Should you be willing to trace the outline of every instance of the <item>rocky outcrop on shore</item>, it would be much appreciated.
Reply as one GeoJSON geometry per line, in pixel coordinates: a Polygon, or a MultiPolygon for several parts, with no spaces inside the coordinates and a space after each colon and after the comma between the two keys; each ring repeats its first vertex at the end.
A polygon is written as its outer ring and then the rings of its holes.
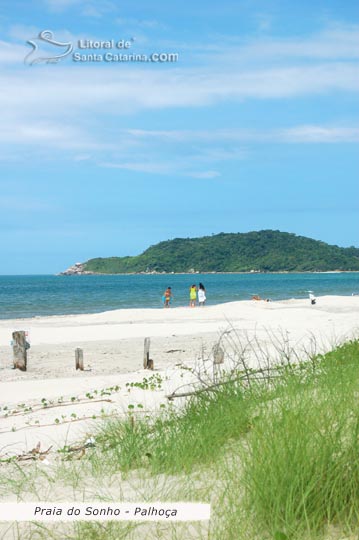
{"type": "Polygon", "coordinates": [[[85,263],[80,263],[78,262],[59,274],[60,275],[68,276],[71,275],[91,275],[94,273],[93,272],[85,270],[85,263]]]}

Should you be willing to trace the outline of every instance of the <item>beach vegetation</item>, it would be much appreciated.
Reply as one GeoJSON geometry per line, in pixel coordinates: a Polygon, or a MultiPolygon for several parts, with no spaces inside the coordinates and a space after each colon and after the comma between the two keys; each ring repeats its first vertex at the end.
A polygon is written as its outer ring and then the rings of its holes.
{"type": "MultiPolygon", "coordinates": [[[[359,392],[359,341],[352,341],[325,355],[316,355],[308,362],[282,366],[274,377],[260,379],[252,370],[253,378],[249,385],[246,377],[219,386],[215,392],[204,392],[192,397],[181,412],[171,407],[160,417],[127,422],[111,419],[96,436],[96,447],[110,471],[146,470],[155,475],[163,473],[170,475],[189,474],[198,468],[202,469],[205,477],[214,468],[222,479],[223,494],[228,521],[239,530],[247,530],[245,538],[275,538],[302,539],[319,537],[330,525],[341,531],[356,531],[359,521],[359,464],[356,458],[359,454],[359,411],[357,407],[359,392]]],[[[221,538],[225,526],[222,519],[221,538]]]]}
{"type": "Polygon", "coordinates": [[[162,389],[163,378],[160,374],[156,373],[147,378],[148,377],[144,377],[142,381],[127,383],[125,385],[128,390],[132,388],[139,388],[143,390],[151,390],[153,391],[162,389]]]}

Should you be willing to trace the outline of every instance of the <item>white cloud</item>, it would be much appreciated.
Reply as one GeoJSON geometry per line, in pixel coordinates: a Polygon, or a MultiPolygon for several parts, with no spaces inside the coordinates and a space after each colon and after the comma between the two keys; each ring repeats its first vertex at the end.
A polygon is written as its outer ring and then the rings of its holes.
{"type": "Polygon", "coordinates": [[[84,17],[99,18],[104,15],[119,11],[115,3],[108,0],[102,0],[99,2],[96,0],[43,0],[43,3],[46,9],[52,13],[63,13],[68,10],[74,14],[79,14],[84,17]]]}
{"type": "Polygon", "coordinates": [[[8,196],[0,195],[0,209],[3,211],[29,211],[33,212],[44,211],[50,211],[54,210],[54,206],[48,202],[45,202],[39,199],[31,198],[30,197],[8,196]]]}
{"type": "Polygon", "coordinates": [[[162,23],[157,20],[153,19],[147,19],[125,18],[121,17],[116,19],[117,24],[126,28],[137,29],[151,29],[162,30],[167,27],[162,23]]]}
{"type": "MultiPolygon", "coordinates": [[[[204,143],[226,143],[230,142],[253,143],[269,142],[286,143],[346,143],[359,142],[359,128],[336,126],[304,125],[299,125],[287,128],[273,128],[264,130],[244,129],[188,130],[150,130],[130,129],[126,131],[129,135],[139,139],[148,140],[156,140],[164,142],[169,141],[185,142],[196,141],[204,143]]],[[[242,148],[233,150],[226,149],[225,151],[210,150],[210,155],[216,159],[241,158],[246,157],[246,150],[242,148]]]]}
{"type": "Polygon", "coordinates": [[[20,70],[5,74],[0,79],[0,98],[2,108],[20,111],[27,115],[35,117],[44,112],[51,118],[67,116],[71,117],[75,113],[99,111],[117,116],[143,110],[176,107],[200,107],[227,101],[237,102],[247,99],[276,99],[344,91],[359,91],[359,71],[354,63],[348,62],[270,69],[263,69],[239,72],[218,69],[217,73],[211,70],[173,69],[162,70],[154,68],[150,71],[137,66],[132,68],[119,66],[114,69],[92,65],[87,67],[72,65],[68,67],[53,66],[28,67],[26,72],[20,70]]]}
{"type": "Polygon", "coordinates": [[[7,65],[11,67],[22,64],[25,56],[29,52],[25,45],[22,46],[20,45],[3,41],[0,41],[0,65],[7,65]]]}
{"type": "Polygon", "coordinates": [[[268,13],[256,13],[254,17],[258,27],[259,32],[264,32],[270,30],[272,24],[273,18],[273,16],[268,13]]]}
{"type": "Polygon", "coordinates": [[[98,18],[102,17],[103,14],[100,9],[92,5],[88,5],[83,7],[82,13],[84,16],[98,18]]]}
{"type": "Polygon", "coordinates": [[[116,4],[108,0],[102,0],[99,2],[95,0],[43,0],[43,1],[45,5],[48,10],[57,13],[61,13],[70,10],[77,11],[78,8],[83,16],[85,16],[98,18],[103,16],[103,15],[116,10],[116,4]]]}
{"type": "Polygon", "coordinates": [[[7,28],[7,35],[11,38],[25,42],[29,39],[37,36],[41,30],[37,27],[33,26],[28,26],[20,24],[16,24],[11,26],[7,28]]]}
{"type": "Polygon", "coordinates": [[[64,11],[72,7],[81,2],[81,0],[44,0],[44,3],[51,11],[60,12],[64,11]]]}
{"type": "Polygon", "coordinates": [[[238,66],[265,65],[271,62],[277,64],[284,61],[297,61],[304,60],[308,61],[350,59],[359,58],[359,25],[336,25],[315,34],[307,36],[278,38],[269,36],[263,37],[256,36],[255,39],[245,39],[240,36],[216,36],[216,39],[209,43],[184,44],[167,41],[167,45],[187,51],[188,56],[193,52],[194,56],[207,63],[216,64],[220,63],[225,64],[232,63],[238,66]]]}
{"type": "Polygon", "coordinates": [[[43,122],[23,123],[18,122],[14,124],[10,121],[6,121],[6,116],[0,127],[0,142],[5,143],[30,146],[54,147],[60,149],[88,149],[95,148],[98,150],[105,145],[99,144],[93,140],[85,133],[82,130],[70,125],[65,125],[51,124],[43,122]]]}
{"type": "MultiPolygon", "coordinates": [[[[258,142],[317,143],[353,142],[358,140],[358,130],[348,126],[303,125],[265,130],[231,129],[210,131],[118,129],[121,146],[115,144],[112,134],[103,129],[116,117],[125,117],[127,126],[129,115],[149,110],[203,107],[223,103],[243,103],[247,100],[276,100],[343,92],[357,92],[359,88],[359,72],[354,57],[359,49],[355,48],[357,29],[353,27],[337,27],[305,40],[270,40],[244,45],[241,49],[247,65],[243,66],[240,61],[222,62],[216,61],[196,67],[168,66],[164,69],[158,65],[125,64],[117,65],[77,64],[68,59],[59,65],[23,66],[23,58],[28,51],[26,47],[4,41],[0,42],[0,63],[4,66],[0,78],[0,103],[2,114],[0,138],[3,144],[27,146],[41,150],[59,148],[69,150],[71,159],[76,159],[75,155],[93,153],[95,161],[101,161],[102,166],[113,166],[124,169],[163,174],[174,169],[172,164],[147,159],[150,147],[160,156],[159,140],[164,144],[193,141],[198,143],[188,157],[185,150],[171,149],[172,155],[190,160],[186,169],[177,163],[176,167],[184,174],[206,175],[216,172],[212,162],[246,158],[247,150],[241,145],[258,142]],[[298,59],[304,54],[318,61],[303,64],[298,59]],[[264,56],[265,66],[248,59],[260,59],[264,56]],[[137,147],[141,147],[142,154],[138,157],[137,147]],[[343,61],[332,60],[343,57],[343,61]],[[233,147],[228,149],[229,141],[233,147]]],[[[10,34],[17,39],[28,37],[36,29],[17,26],[10,29],[10,34]]],[[[78,0],[47,0],[46,4],[64,8],[78,0]]],[[[233,50],[228,42],[223,46],[222,57],[233,60],[233,50]]],[[[62,35],[74,41],[74,37],[64,29],[62,35]]]]}
{"type": "Polygon", "coordinates": [[[104,162],[99,164],[99,166],[107,168],[112,168],[132,171],[137,172],[141,172],[153,174],[167,174],[175,170],[171,164],[155,162],[130,162],[118,163],[104,162]]]}
{"type": "Polygon", "coordinates": [[[147,161],[125,162],[121,163],[111,162],[104,162],[98,163],[98,166],[106,168],[110,168],[150,174],[165,175],[176,175],[201,179],[213,179],[219,177],[220,175],[219,171],[209,170],[188,170],[188,166],[192,165],[192,159],[187,159],[186,163],[181,162],[178,158],[170,162],[161,161],[160,156],[159,159],[154,162],[147,161]]]}
{"type": "Polygon", "coordinates": [[[83,161],[87,161],[91,159],[91,155],[89,154],[78,154],[73,157],[73,159],[74,161],[79,162],[83,161]]]}
{"type": "MultiPolygon", "coordinates": [[[[34,66],[21,69],[28,47],[0,41],[0,62],[8,68],[0,77],[0,95],[2,110],[15,109],[30,117],[45,113],[51,119],[99,110],[116,115],[127,114],[143,110],[176,107],[202,107],[225,101],[242,101],[248,99],[271,99],[292,98],[316,94],[327,94],[331,92],[354,92],[359,90],[359,72],[355,58],[359,56],[358,27],[334,27],[315,36],[294,40],[262,40],[240,45],[237,40],[216,41],[217,53],[203,50],[209,62],[196,67],[171,66],[163,70],[160,65],[144,66],[140,64],[100,65],[94,64],[80,65],[67,59],[57,66],[34,66]],[[301,63],[302,56],[316,61],[301,63]]],[[[10,28],[10,35],[18,39],[27,39],[37,33],[33,27],[28,28],[18,25],[10,28]]],[[[79,0],[46,0],[47,5],[65,8],[79,0]]],[[[57,37],[76,42],[77,38],[65,30],[55,32],[57,37]]],[[[155,24],[157,21],[143,21],[143,24],[155,24]]],[[[184,59],[190,61],[190,55],[184,59]]]]}
{"type": "Polygon", "coordinates": [[[284,142],[303,143],[342,143],[359,142],[359,128],[332,127],[309,125],[305,125],[303,126],[299,126],[287,129],[282,132],[284,142]]]}
{"type": "Polygon", "coordinates": [[[195,178],[204,179],[212,179],[221,176],[219,172],[218,171],[214,171],[210,170],[209,171],[197,172],[188,173],[188,176],[195,178]]]}

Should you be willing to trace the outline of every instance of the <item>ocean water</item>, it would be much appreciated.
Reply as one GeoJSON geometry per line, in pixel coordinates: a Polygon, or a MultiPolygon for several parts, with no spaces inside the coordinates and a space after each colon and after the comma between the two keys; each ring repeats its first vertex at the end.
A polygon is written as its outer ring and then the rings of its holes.
{"type": "Polygon", "coordinates": [[[308,297],[308,290],[314,291],[316,296],[327,295],[346,295],[359,294],[359,273],[325,273],[321,274],[302,273],[298,274],[234,274],[156,275],[62,276],[0,276],[0,319],[31,317],[35,316],[92,313],[125,308],[162,308],[161,296],[167,287],[171,285],[174,297],[173,307],[188,305],[189,299],[189,287],[194,283],[203,282],[206,288],[207,304],[217,304],[225,302],[250,299],[253,294],[274,300],[308,297]]]}

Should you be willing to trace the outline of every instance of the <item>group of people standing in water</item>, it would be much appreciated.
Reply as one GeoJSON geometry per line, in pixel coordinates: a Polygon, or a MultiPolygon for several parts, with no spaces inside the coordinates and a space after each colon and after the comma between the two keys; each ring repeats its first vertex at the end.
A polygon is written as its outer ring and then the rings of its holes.
{"type": "Polygon", "coordinates": [[[204,306],[206,299],[206,293],[204,285],[200,282],[198,287],[194,284],[189,288],[190,304],[189,302],[190,307],[195,307],[197,298],[198,298],[198,302],[200,306],[204,306]]]}
{"type": "MultiPolygon", "coordinates": [[[[189,307],[195,307],[198,299],[199,306],[204,306],[206,301],[206,290],[203,284],[200,282],[198,287],[194,283],[189,289],[189,307]]],[[[171,287],[167,287],[163,294],[162,299],[165,308],[169,308],[173,298],[172,290],[171,287]]]]}

